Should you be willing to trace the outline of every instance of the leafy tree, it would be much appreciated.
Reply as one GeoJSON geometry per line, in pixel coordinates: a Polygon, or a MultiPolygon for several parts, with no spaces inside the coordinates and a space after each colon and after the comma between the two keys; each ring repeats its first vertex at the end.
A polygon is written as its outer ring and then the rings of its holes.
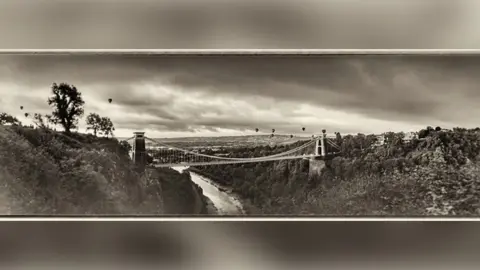
{"type": "Polygon", "coordinates": [[[102,127],[102,119],[98,114],[94,113],[91,113],[87,116],[86,121],[87,127],[87,131],[89,130],[93,130],[94,134],[94,136],[97,136],[97,131],[100,131],[102,127]]]}
{"type": "Polygon", "coordinates": [[[429,134],[429,131],[425,129],[423,129],[419,131],[418,136],[420,139],[426,138],[429,134]]]}
{"type": "Polygon", "coordinates": [[[56,84],[54,82],[51,88],[52,92],[52,96],[48,100],[48,104],[53,107],[52,118],[53,121],[56,125],[58,123],[62,125],[66,133],[70,133],[71,129],[75,129],[78,123],[78,119],[82,117],[84,113],[84,109],[83,107],[85,103],[83,99],[81,94],[75,86],[64,83],[56,84]]]}
{"type": "Polygon", "coordinates": [[[0,113],[0,124],[3,125],[7,124],[16,125],[21,125],[21,122],[15,117],[6,113],[0,113]]]}
{"type": "Polygon", "coordinates": [[[108,137],[109,135],[113,136],[113,132],[115,129],[113,124],[110,118],[106,117],[101,117],[100,122],[100,130],[102,134],[108,137]]]}
{"type": "Polygon", "coordinates": [[[340,133],[341,132],[335,132],[336,138],[336,143],[339,145],[341,145],[342,141],[342,137],[340,133]]]}
{"type": "Polygon", "coordinates": [[[132,146],[127,142],[129,141],[121,141],[119,142],[121,149],[125,152],[123,153],[127,153],[127,154],[132,150],[132,146]]]}

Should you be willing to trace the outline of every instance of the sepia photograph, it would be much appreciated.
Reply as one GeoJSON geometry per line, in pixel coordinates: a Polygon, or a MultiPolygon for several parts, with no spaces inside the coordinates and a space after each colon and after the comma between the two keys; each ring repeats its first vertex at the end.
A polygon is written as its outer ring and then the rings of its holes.
{"type": "Polygon", "coordinates": [[[52,0],[46,1],[2,0],[0,6],[0,269],[23,269],[297,269],[478,269],[479,234],[475,222],[480,216],[480,105],[480,75],[479,1],[324,0],[320,1],[144,0],[52,0]]]}
{"type": "Polygon", "coordinates": [[[97,215],[197,216],[202,217],[229,216],[276,217],[375,216],[383,217],[442,216],[479,216],[480,169],[479,85],[480,55],[442,54],[244,54],[185,54],[46,53],[42,54],[1,54],[0,59],[0,215],[97,215]]]}

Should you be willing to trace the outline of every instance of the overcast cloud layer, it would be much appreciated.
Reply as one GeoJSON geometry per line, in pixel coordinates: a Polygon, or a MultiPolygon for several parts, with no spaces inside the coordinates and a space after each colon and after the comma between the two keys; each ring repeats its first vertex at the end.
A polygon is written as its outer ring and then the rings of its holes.
{"type": "MultiPolygon", "coordinates": [[[[87,113],[94,112],[110,117],[117,126],[117,136],[128,136],[134,131],[145,130],[152,136],[217,135],[251,134],[256,127],[267,134],[274,127],[277,133],[290,134],[301,134],[301,128],[306,126],[308,135],[319,132],[324,128],[331,132],[338,131],[344,133],[377,133],[392,130],[416,130],[427,125],[449,127],[459,126],[472,127],[478,126],[480,94],[478,87],[480,80],[480,57],[474,56],[308,56],[231,56],[89,55],[2,55],[0,59],[0,109],[17,116],[25,121],[24,112],[50,112],[46,102],[52,82],[66,82],[75,85],[84,95],[87,113]],[[112,105],[108,103],[108,97],[113,99],[112,105]]],[[[82,121],[81,131],[85,129],[82,121]]]]}
{"type": "Polygon", "coordinates": [[[480,36],[478,32],[480,25],[480,0],[362,0],[299,0],[295,1],[279,0],[274,1],[248,0],[103,0],[1,0],[0,5],[0,48],[16,49],[23,48],[38,49],[42,48],[111,49],[115,48],[132,49],[188,48],[193,49],[276,49],[285,48],[302,49],[313,48],[336,49],[344,48],[359,49],[480,49],[480,36]]]}

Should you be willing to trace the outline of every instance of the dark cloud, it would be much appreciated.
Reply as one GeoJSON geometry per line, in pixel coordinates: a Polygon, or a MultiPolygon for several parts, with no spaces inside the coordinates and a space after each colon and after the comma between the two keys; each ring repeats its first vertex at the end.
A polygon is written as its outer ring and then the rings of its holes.
{"type": "Polygon", "coordinates": [[[480,81],[480,56],[404,56],[382,55],[356,56],[352,55],[334,56],[201,56],[119,55],[28,55],[0,56],[0,76],[2,80],[33,91],[43,91],[48,94],[50,84],[54,81],[65,81],[75,84],[92,102],[91,108],[99,110],[113,110],[133,116],[127,118],[118,116],[118,124],[126,128],[145,126],[156,126],[163,130],[190,130],[201,127],[236,129],[253,129],[256,125],[282,129],[289,132],[294,131],[307,120],[296,120],[310,117],[325,118],[318,125],[347,130],[346,124],[359,114],[368,119],[416,124],[446,123],[453,125],[471,125],[475,123],[474,114],[480,112],[476,105],[480,100],[477,86],[480,81]],[[327,111],[351,113],[351,120],[347,115],[340,119],[327,111]],[[332,117],[345,123],[329,123],[326,118],[332,117]],[[108,98],[115,101],[108,105],[108,98]],[[313,109],[302,110],[306,106],[313,109]]]}

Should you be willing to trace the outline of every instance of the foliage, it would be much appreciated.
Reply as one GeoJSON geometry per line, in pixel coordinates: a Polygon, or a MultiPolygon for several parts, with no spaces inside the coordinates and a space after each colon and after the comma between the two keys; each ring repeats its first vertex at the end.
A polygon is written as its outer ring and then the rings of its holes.
{"type": "Polygon", "coordinates": [[[119,143],[121,148],[123,152],[123,154],[129,154],[132,150],[132,146],[126,141],[120,141],[119,143]]]}
{"type": "Polygon", "coordinates": [[[82,95],[75,86],[64,83],[60,83],[58,86],[55,82],[51,87],[52,95],[48,100],[48,104],[53,107],[52,118],[53,123],[62,125],[66,133],[70,133],[71,130],[77,127],[78,119],[83,116],[84,112],[84,108],[83,107],[85,103],[82,97],[82,95]]]}
{"type": "Polygon", "coordinates": [[[34,113],[33,121],[34,123],[38,128],[49,129],[50,127],[49,123],[54,123],[54,122],[51,115],[43,115],[38,113],[34,113]]]}
{"type": "Polygon", "coordinates": [[[8,124],[13,125],[21,125],[21,122],[15,117],[6,113],[0,113],[0,125],[4,125],[8,124]]]}
{"type": "Polygon", "coordinates": [[[1,128],[0,133],[0,168],[3,182],[7,185],[12,201],[16,201],[20,209],[26,213],[51,214],[95,214],[140,213],[147,210],[151,213],[161,213],[163,209],[151,207],[157,202],[145,200],[146,193],[142,183],[146,181],[144,176],[135,173],[128,157],[123,156],[114,144],[86,144],[64,135],[45,129],[27,129],[19,127],[12,129],[1,128]]]}
{"type": "Polygon", "coordinates": [[[156,178],[162,179],[161,183],[164,205],[165,205],[164,210],[166,214],[187,214],[198,213],[205,214],[205,202],[199,197],[196,194],[200,195],[202,192],[201,188],[195,185],[191,180],[190,174],[185,172],[180,174],[177,171],[167,168],[155,170],[156,178]]]}
{"type": "Polygon", "coordinates": [[[87,131],[89,130],[93,130],[94,136],[97,136],[97,131],[99,131],[101,127],[101,118],[99,114],[95,113],[91,113],[87,116],[86,121],[87,127],[87,131]]]}
{"type": "Polygon", "coordinates": [[[103,214],[198,214],[205,201],[199,201],[195,194],[201,196],[202,191],[191,182],[188,174],[182,174],[170,169],[148,169],[145,173],[137,172],[128,155],[131,146],[125,141],[120,142],[114,138],[98,138],[92,135],[76,133],[64,134],[47,129],[31,129],[18,126],[6,127],[0,126],[0,183],[8,197],[10,213],[15,214],[76,214],[80,215],[103,214]]]}
{"type": "MultiPolygon", "coordinates": [[[[309,160],[299,160],[198,167],[194,170],[222,184],[228,185],[254,207],[255,211],[265,214],[371,215],[477,215],[480,204],[480,129],[469,129],[455,128],[451,130],[435,129],[428,127],[420,132],[422,139],[415,139],[409,142],[404,141],[404,133],[385,133],[387,144],[375,147],[376,136],[362,134],[341,136],[338,132],[335,141],[342,148],[342,155],[326,162],[326,166],[320,176],[309,174],[309,160]]],[[[237,149],[247,156],[255,156],[259,149],[237,149]]]]}
{"type": "Polygon", "coordinates": [[[110,118],[106,117],[102,117],[96,113],[90,113],[87,117],[86,122],[87,126],[87,130],[93,130],[94,134],[94,136],[97,136],[97,132],[106,136],[112,135],[113,137],[114,126],[110,118]]]}
{"type": "Polygon", "coordinates": [[[113,137],[113,132],[115,129],[113,124],[109,117],[102,117],[100,123],[100,130],[103,135],[107,137],[110,135],[113,137]]]}

